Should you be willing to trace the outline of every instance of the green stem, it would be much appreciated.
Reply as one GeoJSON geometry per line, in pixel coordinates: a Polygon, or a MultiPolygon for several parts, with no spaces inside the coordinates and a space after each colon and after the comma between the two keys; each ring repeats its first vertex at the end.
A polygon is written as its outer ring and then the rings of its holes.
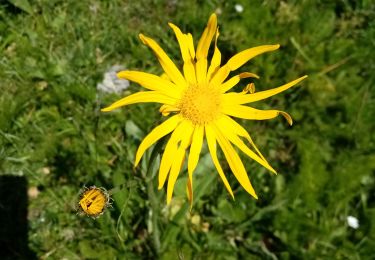
{"type": "Polygon", "coordinates": [[[154,243],[155,250],[157,254],[159,254],[160,248],[160,233],[159,231],[157,218],[158,216],[159,208],[158,206],[159,204],[156,197],[153,186],[153,182],[150,178],[147,182],[147,188],[148,196],[151,206],[151,215],[152,231],[152,235],[154,243]]]}

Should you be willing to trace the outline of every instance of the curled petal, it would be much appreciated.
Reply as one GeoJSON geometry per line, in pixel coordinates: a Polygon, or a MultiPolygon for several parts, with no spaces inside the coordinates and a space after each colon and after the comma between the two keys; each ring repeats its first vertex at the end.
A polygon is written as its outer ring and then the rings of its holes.
{"type": "Polygon", "coordinates": [[[207,26],[204,31],[198,43],[196,54],[197,61],[198,60],[203,58],[205,59],[207,58],[208,50],[214,35],[216,31],[217,25],[217,18],[215,13],[210,16],[207,26]]]}
{"type": "Polygon", "coordinates": [[[213,74],[216,73],[216,72],[220,66],[221,62],[221,53],[217,46],[217,41],[219,34],[219,32],[218,28],[217,28],[215,40],[215,47],[213,56],[211,61],[210,66],[208,70],[207,75],[208,80],[210,80],[213,74]]]}
{"type": "Polygon", "coordinates": [[[170,27],[171,27],[175,34],[179,44],[182,57],[184,61],[185,62],[192,59],[191,58],[189,51],[189,44],[185,36],[177,26],[172,23],[168,23],[170,27]]]}
{"type": "Polygon", "coordinates": [[[181,110],[175,106],[167,105],[165,104],[160,107],[159,111],[163,116],[167,116],[172,112],[177,112],[181,110]]]}
{"type": "Polygon", "coordinates": [[[184,75],[186,79],[189,83],[196,83],[196,78],[195,74],[196,74],[194,66],[194,47],[193,45],[193,50],[191,50],[191,43],[190,38],[187,34],[183,34],[179,28],[175,25],[171,23],[169,23],[169,25],[173,30],[179,43],[182,57],[183,57],[184,63],[183,67],[184,75]]]}
{"type": "Polygon", "coordinates": [[[278,116],[279,115],[281,115],[287,120],[290,125],[292,125],[292,120],[291,116],[287,113],[283,111],[275,110],[260,110],[253,108],[245,106],[239,105],[227,105],[223,107],[223,113],[227,114],[228,115],[240,118],[251,120],[266,120],[274,118],[278,116]]]}
{"type": "Polygon", "coordinates": [[[226,92],[232,88],[239,83],[240,79],[245,78],[255,78],[259,79],[259,76],[253,73],[248,72],[244,72],[239,74],[235,76],[234,76],[222,84],[221,85],[220,87],[221,93],[225,93],[226,92]]]}

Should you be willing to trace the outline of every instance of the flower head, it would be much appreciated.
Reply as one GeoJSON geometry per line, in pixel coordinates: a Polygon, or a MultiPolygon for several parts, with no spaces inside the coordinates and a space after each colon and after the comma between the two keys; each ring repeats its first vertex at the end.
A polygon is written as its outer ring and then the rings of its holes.
{"type": "Polygon", "coordinates": [[[164,136],[171,134],[170,138],[166,145],[160,164],[159,175],[159,190],[163,187],[168,177],[167,194],[167,204],[171,201],[174,186],[188,151],[188,181],[187,185],[188,197],[191,204],[193,197],[193,173],[198,163],[202,145],[205,138],[214,164],[227,190],[233,198],[233,193],[225,174],[218,160],[216,143],[218,143],[234,175],[248,193],[257,198],[244,166],[234,146],[272,172],[276,173],[255,145],[247,131],[232,118],[239,118],[253,120],[262,120],[271,119],[281,115],[292,125],[292,119],[288,113],[277,110],[260,110],[244,105],[249,103],[265,99],[288,89],[303,80],[307,75],[279,87],[255,93],[254,84],[248,84],[242,93],[229,92],[242,78],[259,78],[256,74],[244,72],[227,79],[230,73],[243,65],[252,58],[260,54],[278,49],[280,45],[265,45],[247,49],[235,55],[222,65],[221,60],[221,54],[217,46],[217,41],[219,34],[216,15],[212,14],[195,50],[192,34],[184,34],[175,24],[169,23],[176,36],[184,63],[181,72],[158,44],[152,39],[140,34],[141,41],[151,49],[155,54],[165,72],[165,76],[160,76],[138,71],[122,71],[117,74],[119,78],[126,79],[137,83],[150,91],[141,91],[124,98],[101,110],[108,111],[135,103],[152,102],[161,103],[160,112],[165,116],[170,116],[163,123],[156,127],[143,139],[136,153],[135,165],[137,165],[146,150],[164,136]],[[210,63],[208,61],[208,51],[213,39],[215,39],[214,50],[210,63]]]}
{"type": "Polygon", "coordinates": [[[111,205],[110,202],[110,198],[109,194],[104,188],[100,188],[95,186],[92,186],[88,188],[85,187],[81,192],[79,197],[78,208],[79,211],[93,218],[99,217],[103,213],[105,209],[111,205]]]}

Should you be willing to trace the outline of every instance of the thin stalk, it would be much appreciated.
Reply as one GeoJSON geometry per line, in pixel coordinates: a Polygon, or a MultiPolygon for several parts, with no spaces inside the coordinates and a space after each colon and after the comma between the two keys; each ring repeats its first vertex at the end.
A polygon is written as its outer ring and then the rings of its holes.
{"type": "Polygon", "coordinates": [[[154,245],[155,250],[158,256],[160,249],[160,234],[158,226],[158,222],[157,220],[159,209],[159,204],[156,197],[153,186],[153,182],[150,178],[147,182],[147,187],[148,197],[150,202],[151,208],[151,216],[152,230],[152,234],[154,245]]]}

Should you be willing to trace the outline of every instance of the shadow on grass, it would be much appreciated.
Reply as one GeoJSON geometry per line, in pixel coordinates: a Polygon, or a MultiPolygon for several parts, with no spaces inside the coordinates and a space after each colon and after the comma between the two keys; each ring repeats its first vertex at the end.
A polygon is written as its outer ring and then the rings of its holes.
{"type": "Polygon", "coordinates": [[[25,177],[5,175],[0,176],[0,255],[2,260],[15,259],[36,259],[35,254],[28,247],[28,232],[27,209],[28,202],[27,199],[27,181],[25,177]]]}

